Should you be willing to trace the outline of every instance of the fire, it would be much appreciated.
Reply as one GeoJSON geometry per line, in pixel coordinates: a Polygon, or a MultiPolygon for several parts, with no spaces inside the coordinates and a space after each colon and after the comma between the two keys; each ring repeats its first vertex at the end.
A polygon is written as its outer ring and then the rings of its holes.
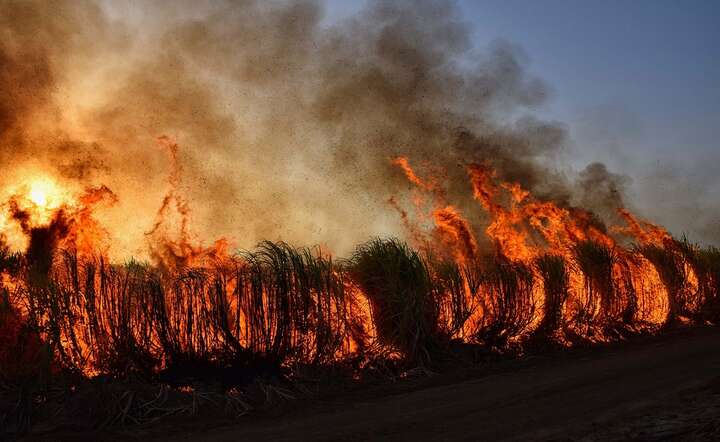
{"type": "MultiPolygon", "coordinates": [[[[549,323],[542,318],[548,315],[560,315],[565,323],[574,324],[568,332],[593,340],[609,339],[613,323],[619,321],[636,321],[643,324],[661,324],[681,314],[687,315],[699,307],[683,299],[699,290],[694,270],[685,263],[674,274],[660,256],[650,262],[642,253],[621,246],[619,239],[630,236],[643,245],[651,245],[667,251],[667,256],[678,256],[673,238],[661,227],[639,220],[626,209],[619,210],[620,218],[626,220],[627,226],[612,226],[608,229],[589,212],[580,208],[560,206],[551,200],[539,200],[518,183],[501,181],[492,166],[474,163],[466,166],[470,192],[487,214],[485,233],[491,244],[490,250],[479,247],[469,221],[462,217],[443,192],[441,183],[434,178],[424,180],[413,168],[405,157],[393,161],[402,171],[418,193],[432,193],[437,205],[431,212],[434,218],[438,249],[449,250],[459,265],[466,266],[478,257],[497,254],[500,262],[520,263],[530,269],[536,282],[531,291],[534,318],[518,333],[527,334],[540,325],[549,323]],[[547,294],[542,287],[543,275],[535,264],[542,256],[554,256],[566,263],[566,299],[560,307],[556,302],[549,304],[556,312],[543,311],[547,294]],[[676,312],[669,312],[668,305],[679,305],[676,312]]],[[[468,323],[483,323],[488,313],[479,309],[468,319],[468,323]]],[[[405,225],[417,226],[407,221],[407,213],[402,212],[405,225]]],[[[415,195],[413,200],[423,200],[415,195]]],[[[414,230],[413,237],[420,235],[414,230]]]]}
{"type": "Polygon", "coordinates": [[[48,205],[49,194],[53,189],[52,183],[49,185],[45,182],[38,181],[33,183],[30,190],[29,196],[32,202],[38,206],[42,208],[48,205]]]}
{"type": "MultiPolygon", "coordinates": [[[[109,262],[110,235],[94,216],[101,206],[114,204],[118,197],[104,185],[71,190],[49,175],[37,174],[12,192],[3,206],[2,231],[5,236],[15,228],[23,243],[26,276],[0,271],[0,288],[28,297],[21,303],[39,311],[29,315],[43,327],[64,321],[54,343],[64,350],[64,363],[76,366],[88,375],[111,370],[102,351],[123,350],[123,344],[143,349],[154,370],[167,365],[177,351],[195,352],[207,357],[224,345],[247,348],[262,355],[276,350],[285,362],[350,358],[384,351],[385,357],[401,357],[404,350],[415,352],[416,337],[403,335],[386,317],[404,313],[406,302],[393,296],[410,293],[416,309],[422,312],[422,338],[431,340],[437,329],[450,339],[499,348],[539,334],[568,346],[576,340],[608,341],[628,330],[656,330],[663,324],[687,320],[703,308],[699,295],[709,280],[698,263],[690,263],[676,242],[663,228],[638,219],[625,209],[619,213],[627,225],[607,228],[588,211],[539,198],[518,183],[501,180],[490,164],[465,164],[468,198],[480,212],[456,203],[446,188],[444,173],[431,165],[418,172],[404,156],[391,161],[411,184],[410,202],[416,211],[407,210],[397,195],[387,201],[398,212],[418,253],[393,242],[394,258],[401,271],[390,270],[388,275],[365,274],[364,287],[353,268],[335,264],[329,251],[296,250],[285,244],[264,243],[258,252],[231,254],[229,240],[219,239],[212,247],[203,246],[191,232],[191,206],[183,191],[183,172],[179,144],[169,137],[160,137],[157,144],[168,156],[167,191],[147,234],[153,265],[130,264],[123,267],[109,262]],[[382,279],[405,278],[412,271],[412,290],[385,284],[382,279]],[[67,302],[63,309],[43,311],[33,304],[39,296],[43,303],[67,302]],[[127,342],[114,342],[115,327],[123,328],[127,342]],[[69,297],[56,299],[51,287],[63,287],[69,297]],[[103,317],[122,310],[122,325],[103,317]],[[633,237],[642,247],[628,248],[621,240],[633,237]],[[473,219],[467,213],[485,213],[484,217],[473,219]]],[[[383,273],[388,268],[373,265],[364,269],[383,273]]],[[[382,259],[383,243],[379,242],[376,251],[382,259]]]]}
{"type": "Polygon", "coordinates": [[[60,249],[71,249],[82,255],[107,254],[110,240],[107,230],[96,220],[95,211],[103,204],[113,205],[117,200],[116,195],[106,186],[88,186],[82,189],[64,185],[49,175],[38,173],[30,175],[26,182],[11,190],[8,199],[1,205],[0,226],[5,241],[12,250],[23,250],[31,256],[36,256],[40,253],[48,263],[52,262],[54,253],[60,249]]]}
{"type": "Polygon", "coordinates": [[[403,210],[394,197],[390,198],[389,202],[399,213],[405,226],[409,231],[411,239],[416,247],[427,248],[432,242],[429,236],[433,236],[438,239],[438,244],[431,251],[440,256],[452,257],[459,264],[471,262],[477,257],[477,242],[469,222],[464,217],[458,208],[448,203],[447,195],[441,184],[441,174],[435,170],[436,174],[427,179],[420,178],[406,157],[398,157],[392,160],[392,164],[399,167],[409,182],[422,192],[415,195],[413,201],[418,217],[422,220],[429,219],[434,223],[435,228],[431,235],[425,234],[418,223],[411,222],[407,211],[403,210]],[[427,200],[421,193],[432,193],[432,209],[430,214],[424,213],[427,200]]]}
{"type": "Polygon", "coordinates": [[[58,207],[68,202],[67,192],[62,189],[55,180],[48,176],[40,176],[32,178],[27,186],[27,198],[40,209],[45,210],[50,210],[58,207]]]}
{"type": "MultiPolygon", "coordinates": [[[[157,19],[171,34],[153,30],[148,45],[137,43],[115,20],[92,24],[101,8],[39,9],[45,2],[33,1],[0,21],[0,91],[0,158],[3,168],[0,191],[0,317],[0,396],[4,395],[6,360],[18,360],[19,348],[42,349],[58,367],[110,379],[159,379],[164,371],[220,373],[223,379],[263,373],[264,367],[298,369],[312,376],[369,368],[369,381],[397,369],[449,360],[456,349],[475,359],[488,349],[506,351],[537,339],[564,345],[614,340],[684,322],[720,322],[720,250],[696,250],[624,208],[616,217],[610,210],[624,206],[614,184],[580,199],[559,173],[547,173],[566,136],[563,127],[522,116],[540,102],[543,85],[525,74],[513,48],[498,45],[480,57],[490,64],[465,63],[466,33],[451,31],[457,20],[443,2],[406,2],[413,11],[376,1],[370,13],[343,31],[313,29],[318,11],[271,6],[259,1],[222,3],[244,5],[261,15],[213,12],[207,24],[191,13],[180,23],[157,19]],[[308,225],[332,246],[392,232],[401,238],[377,238],[338,258],[324,248],[299,248],[282,241],[307,241],[308,225]],[[386,218],[382,203],[398,213],[400,221],[386,218]],[[575,202],[601,207],[603,219],[575,202]],[[31,339],[17,341],[20,328],[32,330],[31,339]],[[272,40],[288,31],[294,44],[272,40]],[[253,49],[225,45],[233,42],[249,42],[253,49]],[[337,362],[339,370],[318,369],[337,362]],[[288,27],[288,15],[301,18],[288,27]]],[[[54,404],[55,385],[48,390],[21,402],[54,404]]],[[[135,408],[162,410],[128,397],[135,408]]],[[[296,379],[271,370],[269,379],[296,379]]],[[[27,422],[27,407],[15,407],[27,422]]]]}
{"type": "Polygon", "coordinates": [[[63,207],[74,205],[73,204],[72,198],[67,190],[63,189],[55,180],[48,176],[40,175],[29,179],[28,183],[21,186],[14,192],[13,200],[19,209],[24,211],[29,217],[29,221],[32,226],[37,227],[49,224],[57,211],[63,207]]]}

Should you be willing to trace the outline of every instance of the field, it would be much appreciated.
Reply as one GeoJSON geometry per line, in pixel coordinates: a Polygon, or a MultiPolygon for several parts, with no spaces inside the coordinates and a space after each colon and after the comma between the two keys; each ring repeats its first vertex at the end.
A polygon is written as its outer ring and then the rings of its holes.
{"type": "MultiPolygon", "coordinates": [[[[528,263],[498,255],[469,262],[438,261],[393,239],[375,240],[359,246],[348,260],[334,260],[317,249],[297,249],[282,243],[263,243],[254,251],[215,257],[202,266],[173,269],[135,262],[118,265],[61,250],[49,254],[31,246],[27,252],[2,254],[2,415],[4,430],[15,436],[71,427],[79,430],[145,428],[182,418],[201,422],[209,416],[221,416],[230,421],[246,415],[264,415],[293,403],[378,385],[388,388],[395,382],[414,377],[423,378],[501,360],[594,347],[718,321],[718,251],[675,240],[628,249],[610,249],[595,241],[578,242],[568,256],[545,254],[528,263]],[[650,264],[643,273],[626,270],[643,262],[650,264]]],[[[706,374],[711,359],[684,354],[683,341],[675,340],[680,356],[667,368],[690,380],[695,377],[682,372],[697,369],[706,374]]],[[[424,398],[418,392],[402,404],[390,404],[386,413],[372,414],[394,420],[390,409],[412,409],[412,403],[442,403],[454,410],[453,399],[424,398]]],[[[456,406],[477,410],[468,403],[492,394],[483,387],[474,387],[476,392],[456,406]]],[[[521,393],[552,401],[550,384],[521,393]]],[[[618,396],[630,391],[625,384],[612,387],[618,396]]],[[[442,388],[443,398],[466,386],[442,388]]],[[[611,372],[626,362],[607,359],[611,372]]],[[[592,388],[597,379],[580,380],[584,388],[592,388]]],[[[604,376],[592,363],[590,376],[604,376]]],[[[612,376],[634,376],[629,368],[612,376]]],[[[512,393],[511,382],[504,392],[498,389],[497,396],[512,393]]],[[[580,400],[575,396],[563,404],[572,406],[580,400]]],[[[697,345],[707,345],[711,331],[697,345]]],[[[647,350],[635,346],[639,359],[647,350]]],[[[636,368],[639,376],[650,367],[636,368]]]]}
{"type": "Polygon", "coordinates": [[[706,7],[635,5],[637,15],[606,4],[605,26],[584,8],[565,7],[541,28],[533,10],[455,0],[263,0],[217,1],[0,0],[0,321],[0,440],[215,439],[423,439],[715,437],[716,388],[720,315],[720,261],[715,137],[704,104],[718,88],[696,80],[714,71],[696,60],[717,32],[706,7]],[[533,54],[551,34],[546,29],[571,32],[562,41],[578,59],[555,47],[532,69],[533,54]],[[491,13],[527,13],[533,26],[502,25],[491,13]],[[673,34],[654,30],[690,26],[677,46],[673,34]],[[544,82],[542,72],[557,74],[558,89],[544,82]],[[628,37],[641,29],[634,54],[628,37]],[[539,34],[523,49],[533,27],[539,34]],[[595,27],[597,42],[585,44],[595,27]],[[698,118],[687,117],[696,103],[698,118]]]}
{"type": "MultiPolygon", "coordinates": [[[[623,345],[575,352],[565,356],[537,357],[487,366],[485,372],[465,373],[471,378],[462,382],[441,377],[408,384],[404,388],[417,390],[378,393],[327,403],[319,410],[297,413],[278,422],[248,423],[217,430],[203,436],[204,440],[216,442],[232,440],[240,435],[256,440],[295,440],[299,434],[310,440],[625,440],[715,440],[720,434],[718,419],[720,413],[719,330],[696,329],[671,334],[662,338],[643,338],[623,345]]],[[[176,435],[172,440],[193,440],[196,435],[176,435]]]]}
{"type": "Polygon", "coordinates": [[[267,411],[235,422],[213,416],[192,419],[180,418],[152,426],[103,429],[92,431],[62,430],[34,436],[28,440],[54,441],[61,440],[76,441],[107,440],[112,441],[155,440],[223,442],[245,438],[258,441],[313,440],[553,440],[576,441],[655,440],[714,440],[719,436],[720,396],[719,358],[720,329],[705,327],[695,327],[657,336],[638,337],[623,343],[532,356],[514,360],[499,360],[443,374],[406,379],[400,382],[384,383],[327,397],[296,401],[281,411],[267,411]]]}
{"type": "MultiPolygon", "coordinates": [[[[283,242],[264,241],[251,250],[232,250],[226,240],[207,248],[194,243],[188,231],[189,209],[178,189],[180,166],[176,163],[154,228],[147,235],[150,260],[112,261],[104,248],[108,232],[93,218],[97,203],[114,200],[114,194],[104,186],[89,188],[58,206],[49,206],[43,193],[13,196],[4,207],[10,223],[19,226],[23,250],[0,246],[0,421],[4,435],[13,438],[62,433],[66,429],[108,432],[162,428],[170,422],[192,422],[249,420],[275,413],[278,419],[298,404],[369,388],[392,389],[394,384],[486,366],[490,363],[600,347],[695,327],[713,326],[720,321],[720,250],[672,237],[664,228],[638,219],[624,208],[617,215],[624,225],[604,226],[588,211],[536,199],[515,183],[503,182],[484,164],[466,166],[474,198],[487,213],[484,236],[451,204],[434,180],[423,181],[402,157],[394,161],[419,195],[436,200],[424,228],[415,224],[397,201],[393,201],[408,229],[409,242],[395,238],[375,238],[356,246],[348,257],[340,258],[321,247],[296,247],[283,242]],[[179,233],[173,236],[166,233],[170,207],[180,212],[179,233]]],[[[411,408],[411,402],[441,401],[451,411],[457,406],[447,395],[462,385],[442,390],[440,398],[418,398],[397,407],[411,408]]],[[[704,361],[691,354],[686,369],[706,367],[704,361]]],[[[177,145],[163,138],[159,143],[175,157],[177,145]]],[[[372,419],[396,419],[390,408],[372,419]]],[[[472,400],[490,393],[477,390],[472,400]]],[[[577,397],[561,403],[574,407],[577,397]]],[[[473,409],[465,398],[457,404],[473,409]]],[[[626,385],[609,386],[623,393],[626,385]]]]}

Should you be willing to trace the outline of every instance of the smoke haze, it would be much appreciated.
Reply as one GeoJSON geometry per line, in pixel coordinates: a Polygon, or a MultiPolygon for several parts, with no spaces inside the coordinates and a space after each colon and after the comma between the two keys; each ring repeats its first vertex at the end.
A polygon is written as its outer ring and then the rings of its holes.
{"type": "Polygon", "coordinates": [[[323,23],[323,7],[319,1],[155,2],[108,7],[89,1],[0,1],[0,87],[5,97],[0,103],[0,187],[10,190],[28,174],[46,174],[71,190],[106,184],[118,197],[118,203],[98,210],[97,216],[111,232],[114,256],[147,255],[146,241],[168,188],[173,166],[157,138],[165,136],[177,143],[182,180],[177,183],[190,210],[191,230],[205,243],[227,236],[239,247],[250,247],[262,239],[280,239],[299,244],[324,244],[339,255],[371,236],[406,235],[402,221],[387,199],[410,193],[411,187],[391,159],[404,155],[422,174],[444,175],[447,196],[479,230],[486,221],[484,211],[473,201],[465,164],[491,163],[502,180],[517,182],[540,198],[591,209],[607,222],[613,222],[617,208],[632,205],[624,195],[632,181],[597,162],[577,173],[568,172],[563,159],[568,130],[560,123],[540,120],[532,112],[548,98],[548,88],[528,71],[525,53],[510,43],[497,40],[480,49],[471,46],[470,31],[453,2],[436,0],[372,1],[356,15],[331,24],[323,23]]]}

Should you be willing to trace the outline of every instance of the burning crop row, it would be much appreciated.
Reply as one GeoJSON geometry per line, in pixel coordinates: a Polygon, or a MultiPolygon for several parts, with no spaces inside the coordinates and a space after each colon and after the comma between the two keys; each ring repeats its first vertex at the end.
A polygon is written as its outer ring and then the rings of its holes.
{"type": "Polygon", "coordinates": [[[200,265],[172,269],[134,262],[121,265],[71,249],[53,250],[49,267],[46,256],[36,254],[34,245],[25,253],[3,255],[3,308],[16,319],[6,321],[5,328],[19,318],[53,350],[59,364],[86,374],[126,375],[135,371],[151,376],[189,364],[210,363],[225,366],[248,364],[259,357],[279,367],[371,359],[373,352],[394,351],[409,363],[430,363],[452,339],[502,349],[508,344],[538,335],[564,343],[615,339],[639,330],[653,330],[682,321],[718,321],[718,251],[713,248],[702,250],[685,242],[666,240],[663,245],[647,244],[627,249],[584,238],[565,251],[545,252],[526,260],[509,258],[499,250],[469,260],[446,259],[429,251],[417,252],[398,240],[375,240],[359,247],[349,261],[337,261],[317,249],[296,249],[282,243],[263,242],[257,250],[230,256],[214,256],[200,265]]]}
{"type": "MultiPolygon", "coordinates": [[[[191,248],[193,256],[157,265],[132,261],[122,264],[111,263],[102,253],[79,247],[77,230],[82,230],[83,217],[62,215],[67,229],[30,228],[28,251],[14,253],[4,247],[0,260],[0,377],[5,384],[42,379],[42,383],[65,371],[84,377],[110,376],[114,379],[139,378],[183,388],[203,383],[217,384],[226,392],[248,387],[258,376],[299,377],[307,368],[342,367],[357,376],[389,361],[401,370],[418,366],[433,367],[453,354],[458,344],[501,352],[509,347],[541,341],[563,346],[622,339],[634,333],[653,332],[685,322],[720,322],[720,252],[714,248],[701,249],[689,243],[664,236],[660,243],[646,242],[630,248],[583,236],[566,249],[534,250],[526,256],[509,258],[500,242],[486,254],[479,245],[472,253],[452,251],[453,241],[461,244],[466,236],[442,236],[416,251],[398,239],[376,239],[357,247],[350,260],[336,260],[319,248],[295,248],[283,243],[264,242],[253,250],[230,255],[219,249],[191,248]]],[[[84,220],[95,226],[89,213],[84,220]]]]}
{"type": "Polygon", "coordinates": [[[415,250],[397,240],[375,240],[358,247],[350,260],[336,260],[319,249],[296,249],[282,243],[265,242],[255,251],[228,255],[228,242],[220,239],[212,249],[193,244],[189,228],[190,206],[181,193],[182,172],[176,142],[161,136],[158,144],[169,153],[172,161],[168,192],[147,237],[154,264],[114,264],[107,257],[107,233],[92,214],[99,203],[113,204],[118,198],[105,186],[89,188],[75,198],[50,184],[28,186],[4,203],[5,225],[17,225],[26,252],[10,254],[2,271],[7,307],[15,310],[50,344],[62,364],[85,373],[105,372],[119,374],[133,369],[153,373],[184,361],[236,361],[253,354],[279,365],[332,363],[374,349],[387,348],[414,362],[431,360],[431,350],[453,339],[502,348],[512,341],[543,334],[563,342],[612,339],[624,333],[690,320],[710,319],[718,309],[717,249],[701,250],[685,241],[674,240],[663,228],[638,220],[624,208],[618,214],[628,225],[607,228],[589,211],[538,199],[516,183],[499,180],[490,165],[467,164],[468,185],[475,200],[489,216],[480,235],[477,220],[467,220],[449,199],[441,177],[422,178],[404,157],[393,160],[416,190],[414,220],[394,197],[390,204],[400,211],[415,250]],[[168,222],[173,208],[179,216],[179,237],[172,239],[168,222]],[[623,238],[633,239],[637,245],[622,245],[623,238]]]}
{"type": "MultiPolygon", "coordinates": [[[[90,374],[102,373],[122,376],[137,371],[149,376],[164,371],[181,370],[184,364],[210,363],[225,366],[248,364],[260,357],[279,367],[301,364],[331,364],[359,357],[367,359],[382,348],[398,352],[410,363],[429,363],[452,338],[502,349],[508,342],[538,335],[563,341],[609,339],[644,328],[652,330],[682,320],[717,321],[718,289],[717,269],[708,270],[699,288],[677,278],[679,272],[671,263],[683,256],[673,249],[640,249],[629,258],[641,260],[646,253],[663,274],[663,287],[656,287],[651,300],[638,297],[653,281],[630,275],[622,283],[612,277],[607,260],[584,263],[591,251],[578,252],[578,259],[571,263],[556,255],[544,255],[528,265],[503,258],[460,266],[454,263],[430,261],[396,240],[377,240],[360,247],[351,261],[337,263],[313,250],[292,248],[284,244],[265,243],[255,251],[227,258],[211,267],[189,268],[170,274],[144,264],[113,265],[101,259],[80,258],[71,252],[58,253],[48,280],[34,283],[25,256],[7,256],[4,260],[3,308],[6,313],[5,329],[17,323],[19,316],[51,348],[62,366],[90,374]],[[582,293],[571,290],[569,269],[577,269],[583,279],[582,293]],[[656,316],[657,308],[664,308],[664,315],[656,316]]],[[[717,268],[718,251],[693,251],[693,257],[717,268]]],[[[584,243],[583,248],[603,246],[584,243]]]]}
{"type": "Polygon", "coordinates": [[[447,194],[441,176],[423,179],[404,157],[393,160],[414,188],[414,213],[403,208],[401,198],[391,198],[390,205],[400,212],[411,244],[398,239],[374,239],[357,247],[349,259],[336,259],[322,248],[296,248],[281,242],[262,242],[254,250],[229,253],[229,241],[222,239],[209,248],[194,243],[190,227],[190,205],[181,191],[182,177],[177,144],[164,136],[158,143],[172,155],[169,188],[148,237],[151,262],[113,262],[108,256],[108,233],[93,215],[100,204],[113,205],[118,197],[105,186],[88,188],[75,196],[51,185],[23,187],[3,205],[6,233],[23,252],[3,244],[0,257],[0,358],[0,379],[14,384],[64,373],[86,378],[140,379],[186,389],[201,382],[217,385],[224,391],[238,391],[262,376],[299,378],[304,371],[341,367],[356,378],[390,363],[394,371],[441,365],[462,346],[500,352],[540,342],[561,346],[618,340],[637,333],[654,332],[683,323],[720,322],[720,252],[714,248],[701,249],[685,240],[674,240],[664,229],[637,219],[625,209],[618,214],[626,225],[607,228],[588,211],[536,198],[516,183],[500,181],[489,165],[467,164],[468,191],[489,217],[484,223],[466,218],[447,194]],[[176,226],[169,221],[177,214],[176,226]]]}
{"type": "MultiPolygon", "coordinates": [[[[103,1],[0,1],[0,89],[6,94],[0,108],[0,427],[12,414],[25,423],[33,403],[49,403],[51,383],[71,392],[82,382],[144,380],[162,390],[142,405],[137,420],[149,419],[172,385],[175,393],[210,383],[224,392],[238,392],[260,376],[300,379],[305,372],[342,373],[349,378],[438,366],[460,354],[514,351],[539,343],[563,346],[612,341],[685,323],[720,322],[720,251],[675,239],[663,228],[636,218],[622,195],[628,180],[593,162],[575,176],[554,165],[570,136],[564,126],[535,116],[549,92],[542,81],[529,73],[521,49],[501,40],[479,49],[465,17],[452,1],[371,1],[358,13],[333,25],[322,19],[322,3],[248,0],[241,2],[152,2],[117,8],[103,1]],[[14,387],[22,398],[7,412],[2,395],[14,387]],[[266,239],[321,246],[304,248],[266,239]]],[[[133,395],[123,394],[117,422],[125,420],[133,395]]],[[[235,396],[229,409],[247,409],[235,396]]],[[[689,229],[705,222],[688,220],[689,229]]]]}

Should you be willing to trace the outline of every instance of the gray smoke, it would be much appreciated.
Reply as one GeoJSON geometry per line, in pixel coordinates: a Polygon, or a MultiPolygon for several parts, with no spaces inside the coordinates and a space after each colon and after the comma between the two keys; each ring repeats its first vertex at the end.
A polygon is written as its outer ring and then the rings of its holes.
{"type": "Polygon", "coordinates": [[[505,41],[494,41],[484,48],[474,48],[470,40],[471,25],[463,21],[454,2],[441,0],[371,1],[359,14],[330,25],[324,24],[322,4],[317,1],[244,1],[214,2],[167,1],[110,8],[87,1],[1,1],[0,87],[8,98],[0,104],[0,158],[4,171],[38,167],[69,183],[107,184],[121,199],[115,207],[98,214],[113,234],[120,254],[142,253],[144,239],[168,185],[169,160],[154,140],[165,134],[178,142],[183,173],[182,190],[192,210],[192,227],[205,242],[226,235],[245,248],[262,239],[282,239],[301,244],[323,243],[341,255],[371,235],[403,235],[402,222],[387,202],[389,196],[407,194],[411,187],[390,160],[401,154],[422,171],[443,169],[447,176],[448,196],[479,230],[485,221],[483,212],[473,200],[464,165],[474,162],[491,162],[501,178],[518,182],[538,196],[565,205],[578,202],[608,219],[629,182],[596,163],[581,173],[577,187],[555,168],[568,136],[562,124],[539,120],[531,114],[549,95],[544,83],[527,72],[524,52],[505,41]]]}

